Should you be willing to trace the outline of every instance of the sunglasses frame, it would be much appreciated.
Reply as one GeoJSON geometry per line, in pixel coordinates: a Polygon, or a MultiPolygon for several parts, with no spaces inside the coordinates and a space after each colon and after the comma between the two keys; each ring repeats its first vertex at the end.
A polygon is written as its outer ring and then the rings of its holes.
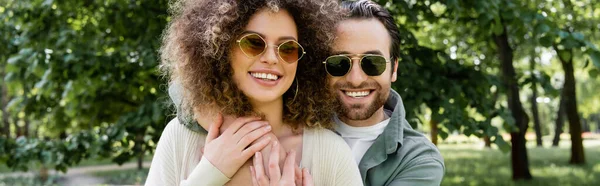
{"type": "MultiPolygon", "coordinates": [[[[342,77],[348,74],[351,70],[353,65],[353,61],[354,59],[358,59],[360,63],[361,69],[365,74],[366,74],[366,73],[362,67],[363,59],[368,56],[374,56],[381,57],[384,59],[385,59],[386,64],[391,62],[390,60],[386,58],[382,55],[374,54],[360,54],[352,55],[353,57],[350,57],[351,55],[345,54],[341,54],[337,55],[333,55],[326,58],[325,61],[321,62],[324,64],[326,72],[330,75],[334,77],[342,77]],[[350,61],[350,66],[346,72],[345,71],[344,75],[339,76],[335,76],[330,73],[327,69],[327,60],[333,57],[345,57],[349,59],[350,61]]],[[[375,76],[379,76],[384,73],[382,72],[381,74],[375,76]]],[[[368,74],[366,75],[370,76],[372,75],[368,75],[368,74]]]]}
{"type": "Polygon", "coordinates": [[[299,61],[306,53],[305,49],[304,49],[300,43],[295,40],[286,40],[281,43],[278,45],[272,44],[268,44],[264,38],[260,35],[256,33],[250,33],[244,35],[237,40],[236,41],[238,44],[238,46],[244,55],[245,55],[249,58],[253,59],[261,55],[267,50],[269,46],[276,46],[278,58],[285,62],[290,63],[294,63],[299,61]],[[241,45],[241,40],[251,35],[255,35],[257,36],[264,42],[265,46],[261,53],[257,54],[258,55],[252,56],[250,55],[245,52],[241,45]],[[290,62],[287,61],[282,58],[279,50],[281,46],[288,42],[294,42],[299,46],[302,51],[302,54],[300,55],[296,61],[290,62]]]}

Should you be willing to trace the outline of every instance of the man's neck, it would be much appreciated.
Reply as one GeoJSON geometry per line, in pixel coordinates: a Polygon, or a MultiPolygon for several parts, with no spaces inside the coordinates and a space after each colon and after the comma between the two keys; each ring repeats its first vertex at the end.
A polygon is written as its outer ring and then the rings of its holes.
{"type": "Polygon", "coordinates": [[[376,124],[381,122],[388,118],[388,117],[385,113],[383,107],[382,107],[376,111],[372,116],[364,120],[352,120],[347,118],[340,115],[338,115],[340,120],[346,124],[355,127],[364,127],[376,125],[376,124]]]}

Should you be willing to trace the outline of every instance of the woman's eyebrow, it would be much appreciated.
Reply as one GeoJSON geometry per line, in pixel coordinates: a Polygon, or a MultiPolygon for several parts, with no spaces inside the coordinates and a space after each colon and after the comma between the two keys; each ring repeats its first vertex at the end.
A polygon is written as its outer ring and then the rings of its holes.
{"type": "MultiPolygon", "coordinates": [[[[249,30],[243,31],[241,35],[252,34],[257,34],[265,39],[266,39],[265,35],[255,31],[249,30]]],[[[298,40],[295,37],[291,36],[282,36],[278,38],[278,41],[287,40],[298,40]]]]}

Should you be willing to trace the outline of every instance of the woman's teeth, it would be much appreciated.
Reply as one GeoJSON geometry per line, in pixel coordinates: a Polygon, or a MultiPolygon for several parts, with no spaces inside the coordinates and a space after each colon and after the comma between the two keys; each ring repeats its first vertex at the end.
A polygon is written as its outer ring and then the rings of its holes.
{"type": "Polygon", "coordinates": [[[345,94],[348,96],[357,98],[355,97],[364,97],[368,95],[369,95],[370,91],[361,91],[355,92],[345,91],[345,94]]]}
{"type": "Polygon", "coordinates": [[[269,80],[274,81],[278,79],[279,77],[277,75],[266,73],[260,73],[252,72],[250,73],[253,77],[265,80],[269,80]]]}

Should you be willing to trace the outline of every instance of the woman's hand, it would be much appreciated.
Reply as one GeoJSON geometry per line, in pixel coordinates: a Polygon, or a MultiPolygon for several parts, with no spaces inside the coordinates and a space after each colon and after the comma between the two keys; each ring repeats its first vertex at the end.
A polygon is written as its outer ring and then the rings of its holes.
{"type": "Polygon", "coordinates": [[[312,186],[313,184],[312,176],[308,172],[308,171],[305,167],[302,171],[298,166],[295,165],[295,159],[296,153],[293,149],[288,153],[284,164],[283,171],[284,172],[280,171],[279,160],[279,153],[280,149],[275,141],[270,149],[276,149],[271,151],[269,158],[268,168],[269,176],[266,175],[264,169],[262,159],[263,161],[262,153],[258,151],[255,155],[253,164],[250,168],[252,180],[254,186],[295,186],[293,185],[302,186],[312,186]]]}
{"type": "Polygon", "coordinates": [[[256,117],[245,117],[237,118],[221,135],[219,131],[223,121],[223,116],[219,113],[214,123],[210,126],[203,151],[203,156],[226,176],[230,178],[236,173],[241,166],[257,152],[261,150],[269,144],[271,140],[270,138],[265,138],[255,141],[272,130],[271,127],[266,121],[260,121],[260,118],[256,117]]]}

